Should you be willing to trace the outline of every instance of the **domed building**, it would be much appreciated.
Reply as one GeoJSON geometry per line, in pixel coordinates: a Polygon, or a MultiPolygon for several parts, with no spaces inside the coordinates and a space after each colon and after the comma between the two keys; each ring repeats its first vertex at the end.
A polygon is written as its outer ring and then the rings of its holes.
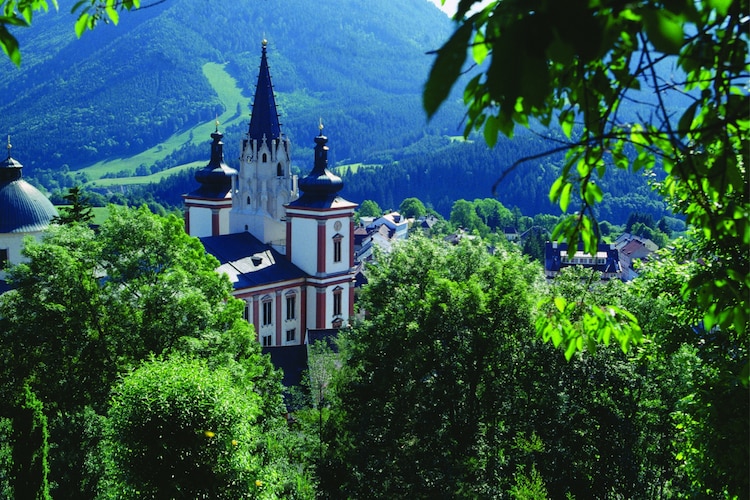
{"type": "MultiPolygon", "coordinates": [[[[51,221],[58,213],[54,206],[46,196],[22,178],[22,164],[11,156],[11,144],[9,135],[7,147],[8,153],[6,159],[0,163],[0,262],[4,268],[7,263],[17,263],[23,260],[21,253],[23,246],[23,241],[26,236],[40,237],[41,233],[48,227],[51,221]]],[[[4,279],[5,271],[0,271],[0,279],[4,279]]]]}

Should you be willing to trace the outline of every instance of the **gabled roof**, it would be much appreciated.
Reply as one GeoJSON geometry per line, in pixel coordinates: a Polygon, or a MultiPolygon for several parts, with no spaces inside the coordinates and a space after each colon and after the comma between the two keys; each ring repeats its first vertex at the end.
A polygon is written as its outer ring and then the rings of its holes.
{"type": "Polygon", "coordinates": [[[207,252],[219,259],[220,265],[217,271],[228,275],[233,284],[235,290],[260,286],[285,281],[306,278],[306,274],[269,245],[263,243],[248,232],[200,238],[207,252]]]}

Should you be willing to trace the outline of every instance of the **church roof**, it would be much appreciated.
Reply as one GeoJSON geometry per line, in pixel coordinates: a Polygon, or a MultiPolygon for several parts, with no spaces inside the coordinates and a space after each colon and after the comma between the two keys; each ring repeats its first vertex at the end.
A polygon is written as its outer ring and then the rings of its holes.
{"type": "Polygon", "coordinates": [[[36,188],[22,179],[22,165],[10,156],[10,144],[8,144],[8,157],[0,163],[0,233],[17,233],[41,231],[47,228],[52,218],[59,214],[47,197],[36,188]]]}
{"type": "Polygon", "coordinates": [[[281,129],[267,59],[266,51],[267,41],[263,39],[262,48],[262,53],[260,67],[249,127],[248,135],[250,139],[261,140],[264,138],[268,140],[278,139],[281,134],[281,129]]]}
{"type": "Polygon", "coordinates": [[[218,119],[216,125],[216,131],[210,135],[213,140],[211,146],[211,155],[209,163],[204,167],[195,172],[195,178],[201,185],[198,189],[189,194],[191,196],[202,198],[222,199],[231,197],[231,182],[232,176],[237,175],[237,171],[224,163],[222,135],[218,129],[218,119]]]}
{"type": "Polygon", "coordinates": [[[327,137],[322,134],[322,124],[320,124],[320,133],[315,139],[316,146],[315,151],[314,167],[308,175],[300,180],[298,186],[303,193],[301,197],[289,204],[290,207],[302,207],[319,209],[324,208],[334,208],[354,206],[357,205],[341,198],[337,193],[342,189],[344,184],[342,179],[328,169],[328,154],[327,137]]]}
{"type": "Polygon", "coordinates": [[[307,276],[303,271],[289,261],[269,245],[263,243],[248,232],[200,238],[207,252],[219,259],[220,265],[217,271],[229,275],[235,289],[250,288],[289,280],[300,279],[307,276]]]}

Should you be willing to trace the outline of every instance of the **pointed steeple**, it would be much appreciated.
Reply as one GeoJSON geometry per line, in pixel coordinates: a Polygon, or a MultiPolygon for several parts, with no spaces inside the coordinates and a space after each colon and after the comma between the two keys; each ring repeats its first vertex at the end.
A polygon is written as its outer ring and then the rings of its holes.
{"type": "Polygon", "coordinates": [[[264,138],[268,140],[278,139],[281,134],[280,126],[272,83],[268,66],[266,50],[268,41],[264,39],[262,43],[262,54],[258,79],[253,105],[248,135],[250,139],[254,139],[259,141],[264,138]]]}

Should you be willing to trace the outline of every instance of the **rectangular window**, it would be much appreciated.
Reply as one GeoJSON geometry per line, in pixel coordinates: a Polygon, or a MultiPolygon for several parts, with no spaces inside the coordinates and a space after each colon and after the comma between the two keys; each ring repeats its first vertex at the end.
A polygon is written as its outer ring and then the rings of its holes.
{"type": "Polygon", "coordinates": [[[334,241],[334,262],[341,262],[342,257],[341,240],[342,239],[337,239],[335,240],[334,241]]]}
{"type": "Polygon", "coordinates": [[[291,329],[286,331],[286,341],[289,342],[295,341],[296,337],[296,329],[291,329]]]}
{"type": "Polygon", "coordinates": [[[266,335],[262,336],[262,343],[263,347],[267,347],[272,346],[272,336],[270,335],[266,335]]]}
{"type": "Polygon", "coordinates": [[[247,321],[249,321],[250,317],[250,304],[247,302],[245,302],[245,306],[243,312],[243,318],[247,321]]]}
{"type": "Polygon", "coordinates": [[[290,295],[286,297],[286,319],[291,320],[295,319],[296,313],[296,295],[290,295]]]}
{"type": "Polygon", "coordinates": [[[334,292],[333,299],[333,315],[336,316],[340,316],[342,313],[342,296],[340,291],[336,292],[334,292]]]}
{"type": "Polygon", "coordinates": [[[263,325],[268,325],[272,324],[272,301],[264,301],[263,304],[263,325]]]}

